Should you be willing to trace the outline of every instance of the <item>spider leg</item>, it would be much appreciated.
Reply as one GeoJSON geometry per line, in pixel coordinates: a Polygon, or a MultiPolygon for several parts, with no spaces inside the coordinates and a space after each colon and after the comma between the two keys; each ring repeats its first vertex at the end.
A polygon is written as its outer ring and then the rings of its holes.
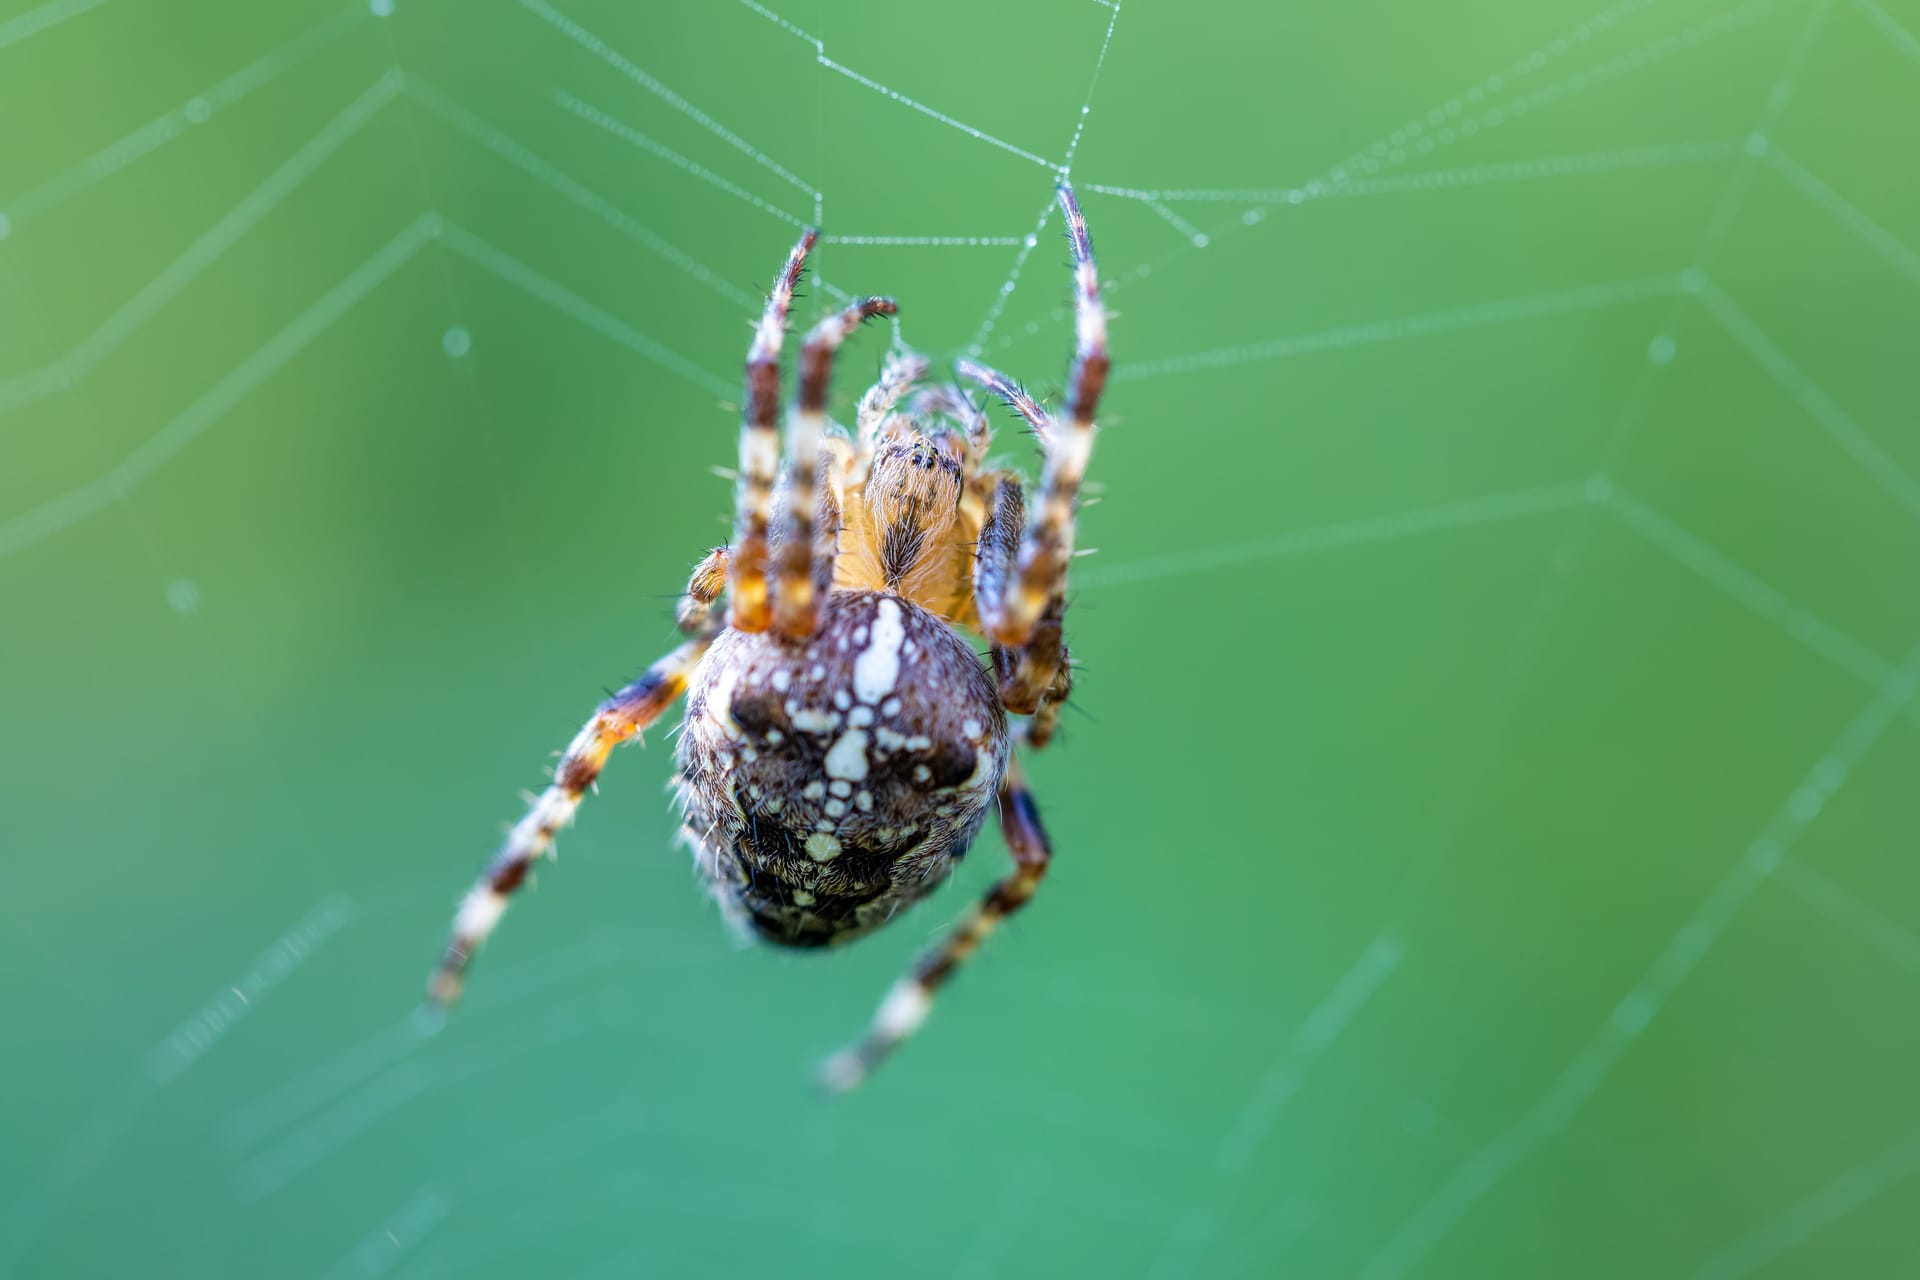
{"type": "Polygon", "coordinates": [[[1004,920],[1025,905],[1035,893],[1050,863],[1051,851],[1041,820],[1017,759],[1010,759],[998,793],[1001,828],[1015,865],[1014,871],[994,884],[936,948],[923,955],[910,973],[895,983],[879,1007],[864,1037],[857,1044],[834,1055],[822,1066],[821,1079],[825,1087],[838,1093],[854,1087],[919,1027],[929,1013],[935,995],[958,968],[1004,920]]]}
{"type": "Polygon", "coordinates": [[[1012,653],[1014,647],[999,642],[1008,629],[1006,599],[1015,582],[1017,559],[1024,528],[1025,512],[1024,493],[1020,479],[1011,473],[1000,473],[995,482],[977,543],[974,574],[975,607],[984,633],[996,643],[996,656],[1003,650],[1012,653]]]}
{"type": "Polygon", "coordinates": [[[993,657],[1002,703],[1011,712],[1033,716],[1027,740],[1037,749],[1050,739],[1071,682],[1063,630],[1065,580],[1075,535],[1075,503],[1091,451],[1095,412],[1108,370],[1105,318],[1086,224],[1069,186],[1058,191],[1074,252],[1077,343],[1064,424],[1054,419],[1009,376],[971,360],[959,361],[958,372],[1004,400],[1032,426],[1045,451],[1045,467],[1034,520],[1027,522],[1023,494],[1013,476],[999,476],[981,533],[976,558],[974,604],[983,630],[994,645],[993,657]]]}
{"type": "Polygon", "coordinates": [[[1066,660],[1063,623],[1064,603],[1056,597],[1031,632],[1027,644],[1016,648],[997,646],[992,652],[1002,705],[1013,714],[1033,716],[1038,714],[1057,682],[1066,660]]]}
{"type": "Polygon", "coordinates": [[[1049,743],[1057,726],[1061,708],[1070,696],[1073,684],[1070,654],[1063,644],[1052,683],[1044,693],[1027,726],[1026,744],[1034,750],[1042,749],[1049,743]]]}
{"type": "Polygon", "coordinates": [[[509,896],[523,885],[534,862],[550,848],[555,833],[570,822],[586,792],[592,787],[613,747],[637,735],[659,718],[680,694],[720,629],[710,622],[601,705],[568,746],[554,772],[554,780],[515,827],[459,907],[443,957],[428,984],[428,998],[437,1006],[448,1007],[458,999],[470,961],[503,916],[509,896]]]}
{"type": "Polygon", "coordinates": [[[966,358],[961,358],[956,365],[957,371],[964,377],[978,384],[1002,400],[1028,422],[1043,445],[1052,432],[1053,422],[1051,417],[1018,382],[998,370],[966,358]]]}
{"type": "Polygon", "coordinates": [[[712,614],[712,607],[727,583],[731,555],[728,547],[713,548],[693,570],[687,588],[676,609],[676,622],[682,632],[692,634],[706,626],[712,614]]]}
{"type": "Polygon", "coordinates": [[[1027,524],[1013,570],[1000,586],[1000,602],[981,606],[983,620],[992,612],[989,636],[996,644],[1024,649],[1064,591],[1067,568],[1073,554],[1075,503],[1092,449],[1095,414],[1109,368],[1105,313],[1100,300],[1097,273],[1085,221],[1070,186],[1062,185],[1057,196],[1065,214],[1075,267],[1076,352],[1069,376],[1064,422],[1054,420],[1005,375],[969,361],[960,363],[960,372],[1003,397],[1034,426],[1045,448],[1045,464],[1033,521],[1027,524]]]}
{"type": "Polygon", "coordinates": [[[806,257],[818,239],[815,231],[808,228],[795,245],[771,291],[746,359],[746,399],[739,449],[734,548],[730,563],[730,626],[742,632],[764,631],[772,620],[767,579],[773,491],[779,464],[780,356],[788,312],[806,257]]]}
{"type": "Polygon", "coordinates": [[[906,352],[893,352],[884,362],[880,378],[862,397],[856,413],[856,450],[851,471],[864,477],[871,463],[881,427],[899,401],[927,371],[928,363],[924,357],[906,352]]]}
{"type": "Polygon", "coordinates": [[[898,306],[889,298],[867,297],[822,320],[809,333],[802,348],[797,412],[789,418],[787,441],[786,501],[774,556],[773,624],[781,634],[797,640],[813,635],[818,619],[819,599],[814,522],[830,379],[835,354],[846,338],[871,316],[896,314],[898,306]]]}
{"type": "MultiPolygon", "coordinates": [[[[1057,722],[1057,705],[1071,689],[1063,627],[1064,599],[1056,594],[1021,646],[995,644],[991,655],[1001,701],[1008,711],[1034,717],[1028,728],[1028,740],[1035,748],[1046,745],[1057,722]]],[[[1024,503],[1018,478],[1004,473],[996,478],[990,506],[976,548],[974,602],[982,628],[991,638],[1005,629],[1008,589],[1015,584],[1019,550],[1023,540],[1024,503]]]]}
{"type": "Polygon", "coordinates": [[[816,599],[823,597],[831,590],[840,548],[843,517],[833,477],[842,462],[830,451],[822,456],[817,473],[817,495],[813,529],[812,586],[816,599]]]}

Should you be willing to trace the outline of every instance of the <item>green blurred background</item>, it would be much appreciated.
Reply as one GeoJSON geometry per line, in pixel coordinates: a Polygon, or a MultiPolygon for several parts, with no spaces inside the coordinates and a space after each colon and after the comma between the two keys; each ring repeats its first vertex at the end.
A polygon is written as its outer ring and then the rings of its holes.
{"type": "MultiPolygon", "coordinates": [[[[1116,0],[723,3],[11,0],[0,28],[0,755],[9,877],[0,912],[0,1272],[37,1277],[837,1276],[1881,1276],[1920,1273],[1920,704],[1912,690],[1919,628],[1920,2],[1898,0],[1534,0],[1263,5],[1116,0]],[[737,948],[670,843],[665,736],[628,751],[485,958],[460,1016],[429,1042],[408,1021],[456,896],[599,693],[663,652],[687,566],[723,534],[746,323],[800,220],[825,219],[808,320],[841,289],[897,294],[904,340],[942,360],[969,348],[1056,394],[1070,343],[1064,247],[1040,213],[1070,153],[1108,285],[1116,365],[1071,618],[1082,712],[1031,770],[1059,852],[1041,899],[957,983],[921,1037],[860,1094],[826,1103],[808,1073],[1005,858],[990,832],[951,889],[886,934],[829,960],[737,948]]],[[[848,351],[839,404],[875,371],[889,335],[874,327],[848,351]]]]}

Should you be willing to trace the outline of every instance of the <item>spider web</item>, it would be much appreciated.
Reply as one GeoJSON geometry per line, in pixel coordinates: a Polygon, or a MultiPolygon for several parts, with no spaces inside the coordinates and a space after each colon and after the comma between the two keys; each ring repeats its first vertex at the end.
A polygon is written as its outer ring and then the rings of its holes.
{"type": "MultiPolygon", "coordinates": [[[[0,1269],[75,1274],[190,1241],[202,1272],[373,1275],[723,1273],[797,1254],[850,1273],[1035,1274],[1071,1261],[1126,1275],[1878,1272],[1913,1241],[1912,1033],[1888,1022],[1920,976],[1920,897],[1893,852],[1911,837],[1920,622],[1908,584],[1920,562],[1920,459],[1909,432],[1920,207],[1888,161],[1920,85],[1920,15],[1876,0],[1641,0],[1518,9],[1484,28],[1399,5],[1283,16],[1235,50],[1240,19],[1111,0],[936,9],[738,1],[670,15],[556,0],[310,4],[159,20],[117,0],[60,0],[0,17],[0,61],[27,68],[0,106],[60,103],[65,126],[24,141],[0,192],[2,590],[51,620],[9,666],[54,672],[22,717],[77,759],[78,673],[149,642],[198,694],[135,699],[142,719],[209,717],[139,827],[121,830],[24,757],[23,846],[80,848],[27,883],[64,910],[11,920],[9,958],[63,994],[9,1013],[101,1064],[68,1076],[19,1048],[8,1065],[56,1105],[9,1117],[25,1141],[1,1184],[0,1269]],[[915,934],[826,984],[812,968],[721,965],[666,851],[626,847],[661,815],[598,800],[546,899],[519,910],[455,1037],[427,1041],[383,991],[438,928],[448,863],[343,853],[343,841],[437,850],[463,813],[579,682],[541,671],[497,713],[461,699],[514,663],[450,655],[509,598],[582,629],[628,627],[632,600],[580,604],[637,555],[642,594],[667,594],[725,498],[680,480],[728,456],[739,323],[798,227],[825,227],[807,307],[882,288],[904,301],[892,337],[943,360],[966,352],[1057,390],[1070,322],[1051,191],[1065,177],[1083,194],[1115,319],[1115,376],[1083,541],[1107,547],[1074,575],[1090,729],[1036,769],[1057,835],[1119,850],[1063,849],[1057,896],[964,982],[899,1068],[935,1088],[825,1111],[788,1096],[766,1044],[825,1045],[987,871],[976,864],[915,934]],[[1522,806],[1530,756],[1562,750],[1606,694],[1650,718],[1630,737],[1646,771],[1571,753],[1543,800],[1603,832],[1551,881],[1533,841],[1579,834],[1522,806]],[[435,812],[390,803],[373,833],[315,789],[368,790],[357,743],[399,773],[422,723],[444,759],[413,778],[435,812]],[[290,577],[358,620],[312,642],[357,658],[259,660],[290,577]],[[73,581],[158,606],[119,649],[55,605],[73,581]],[[124,94],[57,79],[112,41],[169,53],[124,94]],[[161,898],[204,927],[191,946],[140,913],[81,914],[102,877],[161,898]],[[1244,884],[1243,900],[1166,902],[1167,861],[1141,832],[1196,842],[1194,877],[1244,884]],[[311,748],[278,732],[352,683],[381,696],[311,748]],[[643,916],[581,903],[593,874],[642,877],[643,916]],[[1103,777],[1171,793],[1108,829],[1103,777]],[[368,506],[316,508],[256,477],[315,479],[368,506]],[[196,828],[237,777],[252,791],[203,842],[140,831],[196,828]],[[336,591],[324,573],[380,558],[399,586],[336,591]],[[466,492],[540,513],[493,540],[466,492]],[[454,563],[430,624],[409,597],[440,555],[454,563]],[[242,886],[196,907],[157,865],[242,886]],[[1340,813],[1274,779],[1292,767],[1339,791],[1340,813]],[[96,1205],[131,1228],[103,1240],[80,1225],[96,1205]],[[308,857],[263,866],[243,832],[308,857]],[[165,1222],[135,1206],[163,1178],[165,1222]],[[1361,595],[1431,604],[1412,619],[1361,595]],[[1377,724],[1352,702],[1384,684],[1377,724]],[[1298,716],[1306,747],[1264,728],[1298,716]]],[[[141,760],[112,751],[95,779],[140,794],[141,760]]],[[[556,650],[535,618],[500,653],[556,650]]],[[[633,664],[631,636],[608,636],[605,662],[633,664]]],[[[869,337],[839,394],[879,358],[869,337]]]]}

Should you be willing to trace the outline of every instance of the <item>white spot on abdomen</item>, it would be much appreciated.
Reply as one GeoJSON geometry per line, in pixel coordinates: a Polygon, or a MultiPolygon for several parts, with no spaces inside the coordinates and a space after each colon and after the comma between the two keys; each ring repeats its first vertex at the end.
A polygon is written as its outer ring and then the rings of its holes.
{"type": "Polygon", "coordinates": [[[850,729],[837,739],[826,755],[824,765],[827,775],[832,778],[856,781],[864,779],[868,771],[867,744],[867,734],[861,729],[850,729]]]}
{"type": "Polygon", "coordinates": [[[835,836],[824,832],[816,832],[807,838],[805,847],[809,855],[817,861],[826,862],[838,856],[842,851],[841,844],[835,836]]]}
{"type": "Polygon", "coordinates": [[[872,630],[871,642],[860,654],[854,663],[854,692],[863,703],[878,703],[892,691],[898,678],[905,629],[899,603],[883,597],[878,603],[872,630]]]}
{"type": "Polygon", "coordinates": [[[841,719],[830,711],[807,708],[794,708],[789,704],[789,719],[794,728],[808,733],[825,735],[838,727],[841,719]]]}

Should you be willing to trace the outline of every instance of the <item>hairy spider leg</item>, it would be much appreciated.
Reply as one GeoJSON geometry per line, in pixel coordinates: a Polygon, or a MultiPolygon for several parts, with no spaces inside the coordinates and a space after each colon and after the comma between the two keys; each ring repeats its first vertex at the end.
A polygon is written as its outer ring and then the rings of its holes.
{"type": "MultiPolygon", "coordinates": [[[[779,532],[774,568],[773,623],[778,632],[794,640],[810,637],[818,626],[821,573],[815,529],[816,488],[827,421],[826,410],[834,356],[844,341],[869,317],[897,314],[897,303],[885,297],[869,297],[857,300],[838,313],[819,322],[809,333],[802,347],[797,411],[789,418],[787,438],[786,505],[779,532]]],[[[831,583],[831,555],[823,578],[831,583]]]]}
{"type": "Polygon", "coordinates": [[[727,584],[731,554],[729,548],[722,546],[712,549],[693,570],[688,586],[676,609],[676,623],[681,631],[692,634],[705,627],[711,617],[714,604],[727,584]]]}
{"type": "MultiPolygon", "coordinates": [[[[1019,476],[1003,471],[996,479],[976,547],[974,571],[974,601],[981,628],[990,640],[1004,633],[1006,626],[1006,598],[1013,585],[1018,553],[1024,527],[1024,492],[1019,476]]],[[[1006,646],[996,644],[994,653],[1015,652],[1006,646]]]]}
{"type": "Polygon", "coordinates": [[[1070,696],[1073,687],[1072,664],[1069,652],[1063,643],[1052,683],[1042,694],[1039,703],[1026,727],[1025,741],[1033,750],[1043,748],[1050,742],[1057,727],[1061,709],[1070,696]]]}
{"type": "Polygon", "coordinates": [[[606,701],[572,740],[554,771],[554,779],[507,836],[504,843],[458,909],[444,954],[428,985],[429,1000],[444,1008],[459,997],[470,961],[504,914],[509,896],[522,886],[534,862],[550,849],[555,834],[571,821],[584,795],[593,786],[614,746],[638,735],[658,719],[685,690],[692,673],[720,630],[710,623],[606,701]]]}
{"type": "Polygon", "coordinates": [[[896,351],[887,356],[879,379],[862,397],[856,412],[856,449],[850,469],[851,474],[864,478],[870,468],[881,428],[899,401],[928,370],[928,361],[918,354],[896,351]]]}
{"type": "Polygon", "coordinates": [[[1013,713],[1038,717],[1051,693],[1056,687],[1068,656],[1064,640],[1064,599],[1056,597],[1032,629],[1027,643],[1018,649],[996,646],[992,652],[1002,705],[1013,713]]]}
{"type": "Polygon", "coordinates": [[[1073,253],[1075,273],[1076,351],[1069,375],[1064,420],[1044,432],[1045,460],[1035,517],[1026,527],[1014,580],[1008,585],[1002,628],[992,639],[1013,647],[1026,646],[1033,631],[1063,592],[1074,543],[1074,506],[1092,449],[1095,414],[1109,368],[1106,321],[1099,294],[1097,274],[1085,221],[1071,188],[1063,183],[1058,192],[1073,253]]]}
{"type": "MultiPolygon", "coordinates": [[[[1048,713],[1048,700],[1058,688],[1062,698],[1071,681],[1065,673],[1067,658],[1063,632],[1064,596],[1054,595],[1022,645],[993,644],[992,660],[1002,704],[1013,713],[1034,716],[1040,744],[1051,736],[1058,712],[1048,713]]],[[[1017,573],[1025,519],[1024,496],[1019,477],[1003,471],[991,477],[993,488],[976,548],[974,571],[974,607],[982,629],[990,639],[1005,633],[1008,626],[1008,601],[1018,590],[1017,573]]]]}
{"type": "Polygon", "coordinates": [[[816,471],[817,498],[813,526],[812,587],[816,603],[832,590],[839,558],[841,534],[844,526],[843,515],[835,485],[834,474],[840,463],[839,456],[831,450],[823,452],[816,471]]]}
{"type": "Polygon", "coordinates": [[[1073,553],[1076,499],[1091,452],[1095,414],[1108,370],[1106,321],[1099,294],[1097,274],[1085,222],[1070,186],[1059,188],[1075,265],[1076,351],[1070,372],[1066,422],[1058,422],[1009,376],[972,360],[959,361],[958,372],[1000,397],[1033,427],[1046,453],[1035,519],[1027,523],[1022,492],[1013,476],[999,477],[980,540],[975,573],[975,608],[993,649],[1002,702],[1011,711],[1036,717],[1029,731],[1035,745],[1045,745],[1057,724],[1058,704],[1072,687],[1063,629],[1065,577],[1073,553]]]}
{"type": "Polygon", "coordinates": [[[773,490],[779,465],[780,357],[788,311],[807,256],[817,240],[817,232],[810,228],[802,233],[774,284],[749,349],[745,369],[746,399],[740,440],[733,551],[730,562],[730,626],[750,633],[766,630],[772,618],[768,581],[773,490]]]}
{"type": "Polygon", "coordinates": [[[856,1086],[923,1023],[940,988],[1002,922],[1030,900],[1043,879],[1051,858],[1051,849],[1036,806],[1017,759],[1010,759],[999,789],[1000,826],[1015,864],[1014,871],[994,884],[938,946],[924,955],[908,975],[895,983],[881,1003],[864,1037],[856,1044],[831,1056],[821,1068],[823,1086],[838,1093],[856,1086]]]}
{"type": "Polygon", "coordinates": [[[1044,447],[1052,431],[1052,418],[1017,381],[995,369],[964,357],[957,361],[956,370],[964,377],[978,384],[1002,400],[1028,422],[1044,447]]]}

